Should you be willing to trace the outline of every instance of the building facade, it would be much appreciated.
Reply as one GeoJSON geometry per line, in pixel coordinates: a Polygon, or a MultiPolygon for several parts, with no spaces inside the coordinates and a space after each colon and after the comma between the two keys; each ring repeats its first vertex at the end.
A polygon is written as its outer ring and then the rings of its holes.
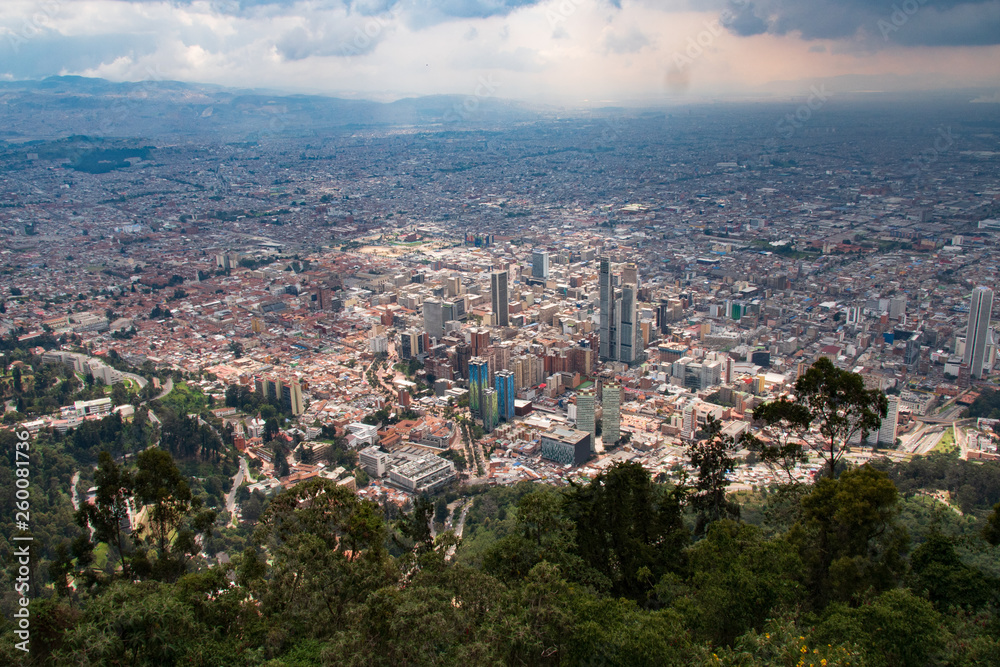
{"type": "Polygon", "coordinates": [[[622,387],[616,383],[610,383],[603,386],[603,394],[602,439],[606,446],[616,443],[621,437],[620,427],[622,387]]]}
{"type": "Polygon", "coordinates": [[[489,386],[489,375],[488,362],[485,358],[479,357],[473,357],[469,362],[469,407],[474,417],[482,417],[482,412],[483,400],[486,388],[489,386]]]}
{"type": "Polygon", "coordinates": [[[972,377],[982,378],[993,299],[993,291],[987,287],[979,286],[973,290],[972,295],[964,358],[963,362],[969,366],[972,377]]]}
{"type": "Polygon", "coordinates": [[[596,423],[595,419],[596,403],[596,396],[594,390],[590,389],[586,389],[577,394],[576,401],[577,411],[576,416],[577,430],[587,432],[590,436],[590,450],[592,453],[596,451],[596,423]]]}
{"type": "Polygon", "coordinates": [[[566,465],[572,465],[576,466],[584,464],[590,456],[590,434],[579,430],[563,428],[554,428],[541,434],[540,450],[542,458],[566,465]]]}
{"type": "Polygon", "coordinates": [[[516,391],[515,373],[510,370],[500,370],[495,375],[495,385],[497,393],[500,420],[508,421],[512,420],[514,416],[514,403],[516,391]]]}
{"type": "Polygon", "coordinates": [[[496,325],[504,327],[509,326],[509,307],[508,280],[509,276],[507,271],[496,271],[491,274],[491,286],[492,310],[496,319],[496,325]]]}

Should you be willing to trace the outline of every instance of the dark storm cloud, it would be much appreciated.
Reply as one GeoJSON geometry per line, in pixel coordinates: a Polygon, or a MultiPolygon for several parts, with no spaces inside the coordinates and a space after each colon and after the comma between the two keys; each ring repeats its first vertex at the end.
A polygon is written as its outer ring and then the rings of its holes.
{"type": "Polygon", "coordinates": [[[864,41],[870,44],[893,43],[909,46],[972,46],[1000,44],[1000,0],[752,0],[736,0],[722,14],[723,24],[733,33],[745,36],[767,33],[779,35],[798,33],[806,40],[823,39],[864,41]]]}

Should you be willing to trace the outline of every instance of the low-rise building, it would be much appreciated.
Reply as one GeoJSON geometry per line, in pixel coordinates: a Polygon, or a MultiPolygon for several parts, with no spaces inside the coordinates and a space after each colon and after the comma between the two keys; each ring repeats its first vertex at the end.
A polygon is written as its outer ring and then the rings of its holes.
{"type": "Polygon", "coordinates": [[[541,457],[565,465],[581,465],[587,461],[590,453],[590,433],[580,430],[556,427],[541,434],[541,457]]]}
{"type": "Polygon", "coordinates": [[[428,456],[407,462],[389,470],[389,478],[391,482],[412,493],[423,493],[430,492],[448,484],[456,478],[454,462],[435,456],[428,456]]]}

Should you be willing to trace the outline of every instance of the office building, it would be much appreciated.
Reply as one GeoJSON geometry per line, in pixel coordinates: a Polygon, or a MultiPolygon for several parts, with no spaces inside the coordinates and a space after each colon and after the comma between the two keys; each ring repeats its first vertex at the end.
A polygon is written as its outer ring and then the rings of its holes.
{"type": "Polygon", "coordinates": [[[886,417],[883,418],[877,433],[877,440],[878,444],[890,447],[894,446],[897,436],[897,426],[900,401],[899,396],[887,396],[888,402],[888,409],[886,417]]]}
{"type": "Polygon", "coordinates": [[[631,284],[637,286],[639,285],[638,270],[636,264],[629,262],[622,268],[622,280],[623,284],[631,284]]]}
{"type": "Polygon", "coordinates": [[[642,350],[641,338],[637,324],[637,288],[635,284],[624,284],[621,292],[621,296],[616,309],[618,317],[617,334],[619,343],[617,360],[629,364],[636,362],[642,350]]]}
{"type": "Polygon", "coordinates": [[[432,298],[424,299],[423,306],[424,328],[429,336],[433,338],[442,338],[444,331],[443,304],[440,299],[432,298]]]}
{"type": "Polygon", "coordinates": [[[549,255],[547,251],[543,250],[534,250],[532,254],[532,278],[542,280],[546,280],[549,276],[549,255]]]}
{"type": "Polygon", "coordinates": [[[614,291],[610,268],[610,259],[606,257],[601,257],[599,269],[599,323],[600,327],[599,358],[604,361],[617,359],[617,346],[616,333],[617,323],[614,314],[614,291]]]}
{"type": "Polygon", "coordinates": [[[399,337],[400,341],[398,346],[400,359],[406,359],[416,358],[426,352],[424,333],[412,329],[407,331],[403,331],[399,337]]]}
{"type": "Polygon", "coordinates": [[[492,308],[494,315],[496,325],[504,327],[509,326],[509,307],[508,284],[508,271],[496,271],[491,274],[491,286],[492,308]]]}
{"type": "Polygon", "coordinates": [[[482,417],[484,432],[489,433],[496,429],[499,422],[499,416],[498,393],[495,389],[488,387],[483,391],[482,400],[482,417]]]}
{"type": "Polygon", "coordinates": [[[509,422],[514,416],[514,405],[516,390],[516,380],[515,373],[510,370],[502,370],[495,373],[495,384],[497,395],[499,414],[499,418],[509,422]]]}
{"type": "Polygon", "coordinates": [[[588,460],[590,453],[590,434],[583,431],[565,428],[554,428],[541,434],[540,453],[543,458],[565,465],[580,466],[588,460]]]}
{"type": "Polygon", "coordinates": [[[682,437],[689,439],[694,439],[697,429],[697,414],[693,405],[689,404],[683,409],[682,432],[682,437]]]}
{"type": "Polygon", "coordinates": [[[621,438],[620,425],[622,390],[621,384],[610,383],[603,386],[603,393],[602,440],[606,447],[614,444],[621,438]]]}
{"type": "Polygon", "coordinates": [[[389,471],[389,478],[392,483],[412,493],[428,493],[448,484],[456,478],[454,463],[446,459],[436,456],[429,456],[408,462],[396,467],[391,467],[389,471]]]}
{"type": "Polygon", "coordinates": [[[483,417],[482,409],[485,391],[489,384],[489,379],[488,362],[485,358],[479,357],[473,357],[469,362],[469,407],[474,417],[483,417]]]}
{"type": "Polygon", "coordinates": [[[638,320],[638,277],[635,265],[626,265],[621,290],[615,290],[609,258],[603,256],[600,260],[599,275],[599,290],[600,306],[599,323],[600,327],[599,358],[603,361],[619,361],[631,365],[643,360],[644,356],[642,338],[638,320]]]}
{"type": "Polygon", "coordinates": [[[385,476],[388,470],[389,460],[389,454],[374,446],[370,446],[359,451],[359,464],[371,478],[380,478],[385,476]]]}
{"type": "Polygon", "coordinates": [[[296,417],[304,412],[304,404],[301,385],[298,379],[288,381],[275,377],[258,377],[254,378],[255,391],[267,399],[280,402],[282,406],[290,410],[296,417]]]}
{"type": "Polygon", "coordinates": [[[580,392],[576,398],[576,418],[577,430],[587,432],[590,436],[590,452],[596,452],[596,426],[595,419],[596,397],[595,393],[593,389],[587,389],[580,392]]]}
{"type": "Polygon", "coordinates": [[[993,291],[987,287],[979,286],[973,289],[963,363],[969,366],[972,378],[982,378],[993,301],[993,291]]]}
{"type": "Polygon", "coordinates": [[[285,382],[287,381],[279,381],[279,387],[280,399],[283,406],[291,411],[293,415],[298,416],[304,412],[304,404],[302,394],[301,384],[297,381],[285,382]]]}

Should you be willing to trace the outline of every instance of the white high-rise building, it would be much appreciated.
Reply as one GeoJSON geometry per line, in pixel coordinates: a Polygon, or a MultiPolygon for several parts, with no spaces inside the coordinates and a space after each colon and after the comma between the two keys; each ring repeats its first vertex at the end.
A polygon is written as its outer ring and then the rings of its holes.
{"type": "Polygon", "coordinates": [[[549,255],[547,251],[543,250],[534,250],[532,256],[532,277],[536,279],[547,279],[549,276],[549,255]]]}
{"type": "Polygon", "coordinates": [[[970,308],[970,313],[963,362],[969,366],[971,376],[977,378],[982,377],[993,300],[993,291],[987,287],[979,286],[973,290],[970,308]]]}
{"type": "Polygon", "coordinates": [[[877,434],[877,441],[879,445],[893,446],[896,440],[897,432],[898,415],[900,400],[899,396],[888,396],[888,409],[886,417],[882,419],[881,425],[877,434]]]}
{"type": "Polygon", "coordinates": [[[683,409],[682,436],[689,439],[693,439],[697,430],[697,422],[695,409],[693,405],[689,404],[683,409]]]}
{"type": "Polygon", "coordinates": [[[430,337],[440,339],[444,334],[443,303],[440,299],[434,298],[429,298],[424,300],[423,305],[424,328],[430,337]]]}

